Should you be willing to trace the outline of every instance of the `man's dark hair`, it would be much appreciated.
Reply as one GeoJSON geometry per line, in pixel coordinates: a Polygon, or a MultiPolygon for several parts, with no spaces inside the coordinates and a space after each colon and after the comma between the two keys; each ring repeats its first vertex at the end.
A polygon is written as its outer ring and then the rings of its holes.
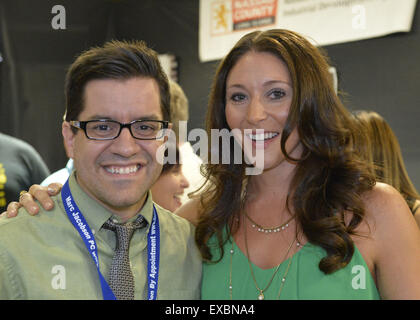
{"type": "Polygon", "coordinates": [[[106,42],[103,47],[94,47],[82,53],[69,68],[65,80],[65,88],[66,110],[65,121],[77,120],[84,107],[84,90],[88,82],[92,80],[106,79],[125,80],[137,77],[153,78],[157,83],[159,88],[161,109],[163,115],[163,119],[170,121],[170,97],[168,79],[159,62],[158,57],[156,52],[148,47],[143,41],[114,41],[106,42]]]}

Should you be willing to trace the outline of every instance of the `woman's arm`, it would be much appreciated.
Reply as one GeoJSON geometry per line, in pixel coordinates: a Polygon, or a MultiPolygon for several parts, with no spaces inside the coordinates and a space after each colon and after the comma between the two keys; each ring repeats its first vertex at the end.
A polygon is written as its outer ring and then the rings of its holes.
{"type": "Polygon", "coordinates": [[[39,202],[44,209],[48,211],[54,208],[54,203],[50,197],[58,194],[61,190],[63,184],[57,183],[51,183],[48,187],[44,187],[37,184],[31,186],[28,192],[21,195],[19,201],[20,202],[12,202],[8,205],[7,210],[4,214],[5,214],[10,218],[16,216],[19,208],[23,206],[27,211],[30,215],[36,215],[39,211],[39,207],[35,200],[39,201],[39,202]]]}

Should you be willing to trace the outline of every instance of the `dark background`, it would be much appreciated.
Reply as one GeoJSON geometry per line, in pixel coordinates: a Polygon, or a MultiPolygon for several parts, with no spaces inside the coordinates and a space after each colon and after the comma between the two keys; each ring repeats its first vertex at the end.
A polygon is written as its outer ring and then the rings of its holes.
{"type": "MultiPolygon", "coordinates": [[[[63,82],[66,69],[78,53],[95,45],[102,45],[104,41],[112,39],[142,39],[158,52],[175,54],[179,63],[178,78],[190,101],[190,117],[189,128],[202,127],[212,78],[218,61],[201,63],[198,54],[199,0],[53,0],[0,0],[0,51],[4,60],[0,65],[0,131],[18,137],[32,144],[40,153],[52,172],[65,166],[67,160],[62,146],[61,129],[61,119],[64,112],[63,82]],[[51,21],[55,15],[50,12],[55,4],[63,5],[66,10],[66,30],[54,30],[51,26],[51,21]]],[[[420,9],[417,5],[411,33],[399,33],[384,37],[329,46],[325,47],[339,75],[339,89],[347,93],[346,102],[349,109],[370,109],[378,112],[388,121],[399,139],[408,171],[415,185],[420,189],[420,145],[417,131],[420,124],[420,9]]]]}

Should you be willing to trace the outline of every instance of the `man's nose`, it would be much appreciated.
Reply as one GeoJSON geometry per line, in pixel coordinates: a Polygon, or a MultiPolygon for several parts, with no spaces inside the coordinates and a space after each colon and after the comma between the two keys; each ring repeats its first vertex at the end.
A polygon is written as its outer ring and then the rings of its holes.
{"type": "Polygon", "coordinates": [[[140,147],[138,141],[131,134],[130,130],[127,127],[122,129],[120,135],[115,140],[113,145],[113,149],[114,153],[118,153],[118,154],[127,158],[128,158],[136,154],[140,149],[140,147]]]}

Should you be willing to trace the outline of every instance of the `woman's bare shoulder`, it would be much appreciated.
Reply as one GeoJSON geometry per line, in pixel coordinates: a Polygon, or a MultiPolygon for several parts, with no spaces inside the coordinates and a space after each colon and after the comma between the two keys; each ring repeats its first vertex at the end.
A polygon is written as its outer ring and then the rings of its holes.
{"type": "Polygon", "coordinates": [[[412,216],[411,212],[405,200],[397,190],[388,184],[378,182],[373,188],[362,196],[368,217],[377,220],[377,222],[381,221],[385,223],[389,220],[393,221],[395,219],[399,220],[403,217],[408,217],[412,216]]]}
{"type": "Polygon", "coordinates": [[[412,283],[420,281],[420,275],[418,271],[420,267],[420,232],[412,214],[405,200],[398,191],[391,186],[381,183],[377,183],[374,188],[363,195],[363,199],[365,207],[366,219],[372,228],[373,252],[373,260],[377,274],[377,284],[383,298],[390,299],[395,299],[420,298],[420,288],[413,288],[412,283]]]}
{"type": "MultiPolygon", "coordinates": [[[[365,211],[365,219],[374,235],[381,241],[381,237],[389,238],[388,232],[392,230],[402,232],[407,225],[411,225],[414,220],[413,216],[405,200],[397,190],[388,184],[382,183],[377,183],[371,190],[366,192],[362,195],[365,211]]],[[[393,232],[394,235],[399,232],[393,232]]]]}
{"type": "Polygon", "coordinates": [[[201,205],[200,200],[199,198],[194,198],[192,199],[191,199],[174,212],[176,214],[186,219],[191,223],[196,226],[198,222],[198,218],[200,210],[201,205]]]}

